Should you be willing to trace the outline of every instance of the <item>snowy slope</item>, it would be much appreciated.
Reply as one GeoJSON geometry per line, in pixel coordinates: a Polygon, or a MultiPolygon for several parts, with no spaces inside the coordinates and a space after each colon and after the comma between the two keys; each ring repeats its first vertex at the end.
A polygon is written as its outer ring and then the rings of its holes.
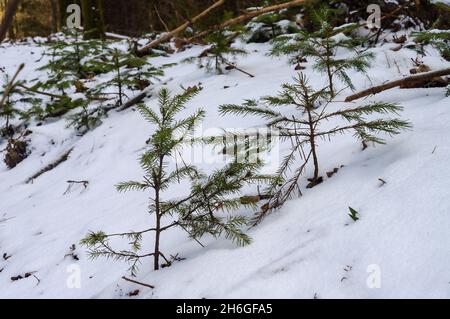
{"type": "MultiPolygon", "coordinates": [[[[329,143],[321,143],[319,147],[322,173],[344,164],[338,174],[296,199],[249,231],[254,242],[248,247],[237,248],[227,241],[202,240],[206,248],[188,240],[186,234],[179,230],[163,234],[162,250],[185,259],[157,272],[151,271],[151,259],[143,262],[137,280],[157,286],[153,291],[119,279],[127,273],[127,264],[101,258],[91,262],[78,242],[90,229],[112,232],[142,229],[152,225],[153,219],[146,214],[147,199],[144,193],[117,194],[113,186],[120,181],[139,178],[141,174],[137,160],[152,129],[133,109],[120,113],[113,111],[100,127],[80,137],[61,120],[30,127],[32,154],[12,171],[0,163],[0,255],[12,256],[6,260],[0,258],[0,298],[120,298],[136,288],[142,289],[139,297],[151,298],[280,297],[293,298],[356,298],[425,297],[450,298],[450,201],[448,197],[450,184],[450,98],[445,96],[442,88],[402,90],[396,88],[358,102],[381,101],[401,103],[405,108],[401,116],[413,122],[414,129],[388,140],[388,144],[361,151],[360,144],[350,136],[341,136],[329,143]],[[73,146],[73,151],[67,161],[29,184],[24,181],[73,146]],[[67,180],[89,180],[88,189],[78,186],[66,195],[67,180]],[[347,216],[349,205],[359,211],[361,218],[355,223],[347,216]],[[70,281],[78,270],[81,275],[81,288],[71,288],[70,281]],[[382,286],[374,289],[366,283],[375,272],[382,286]],[[10,277],[32,273],[36,275],[17,281],[11,281],[10,277]],[[69,256],[71,244],[76,244],[77,261],[69,256]],[[379,178],[387,182],[382,187],[379,178]]],[[[240,103],[243,99],[276,93],[282,83],[289,82],[296,73],[285,58],[272,59],[264,55],[270,46],[251,44],[245,48],[252,53],[238,64],[256,77],[252,79],[235,71],[225,75],[206,74],[194,65],[179,64],[167,70],[168,87],[175,92],[201,82],[204,89],[191,103],[191,110],[202,106],[207,112],[204,128],[244,128],[262,123],[252,118],[220,117],[217,108],[222,103],[240,103]]],[[[408,74],[415,54],[412,50],[390,51],[394,45],[387,44],[373,51],[378,55],[368,76],[352,74],[353,83],[360,89],[408,74]]],[[[38,60],[42,48],[9,45],[0,48],[0,66],[12,73],[21,62],[26,62],[27,68],[23,75],[29,79],[36,77],[34,61],[38,60]]],[[[203,50],[197,47],[165,58],[154,58],[154,64],[176,62],[203,50]]],[[[448,64],[430,49],[430,54],[422,60],[434,70],[448,64]]],[[[325,79],[311,70],[309,61],[306,71],[315,87],[325,84],[325,79]]],[[[150,98],[147,103],[155,106],[155,98],[150,98]]],[[[211,165],[201,164],[206,171],[211,165]]],[[[341,100],[350,92],[344,91],[341,100]]]]}

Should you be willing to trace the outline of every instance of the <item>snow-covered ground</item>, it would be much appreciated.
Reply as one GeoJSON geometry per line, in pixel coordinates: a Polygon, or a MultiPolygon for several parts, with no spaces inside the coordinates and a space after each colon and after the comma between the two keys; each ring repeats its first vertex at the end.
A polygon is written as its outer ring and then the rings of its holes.
{"type": "MultiPolygon", "coordinates": [[[[351,136],[339,136],[330,143],[322,142],[319,146],[322,173],[344,165],[338,173],[313,189],[303,191],[303,197],[291,201],[248,232],[254,243],[239,249],[226,240],[203,239],[204,248],[191,241],[181,229],[164,233],[162,239],[162,251],[187,258],[157,272],[152,271],[152,260],[144,260],[136,279],[156,286],[152,291],[120,279],[127,273],[127,264],[105,259],[89,260],[84,249],[77,244],[91,229],[112,232],[142,229],[152,225],[153,219],[145,212],[148,202],[146,193],[117,194],[113,185],[121,181],[140,178],[141,170],[136,160],[143,149],[152,129],[138,113],[131,109],[125,112],[112,111],[101,126],[81,137],[62,119],[31,126],[31,155],[11,171],[0,162],[0,298],[128,298],[126,294],[137,288],[141,290],[138,298],[384,298],[404,297],[450,298],[450,97],[445,97],[444,88],[402,90],[397,88],[358,101],[355,105],[376,101],[395,102],[404,106],[402,117],[411,121],[414,129],[388,140],[387,145],[370,147],[363,152],[360,144],[351,136]],[[70,149],[74,149],[66,162],[28,184],[25,180],[70,149]],[[86,190],[80,184],[65,194],[68,180],[89,180],[86,190]],[[349,205],[360,213],[360,220],[354,223],[347,214],[349,205]],[[27,273],[33,275],[15,282],[10,278],[27,273]],[[73,243],[78,261],[69,256],[73,243]],[[82,281],[77,286],[77,274],[82,281]]],[[[246,99],[278,92],[282,83],[291,82],[296,73],[285,58],[270,58],[265,55],[270,47],[266,44],[251,44],[246,46],[251,55],[239,60],[239,66],[256,76],[252,78],[236,71],[223,75],[207,74],[194,65],[180,64],[168,69],[164,78],[172,91],[180,92],[181,88],[201,84],[204,88],[190,104],[189,112],[202,106],[208,113],[203,128],[244,128],[263,123],[255,119],[219,115],[218,106],[225,103],[239,103],[246,99]]],[[[377,55],[368,77],[352,72],[351,77],[357,88],[362,89],[407,75],[417,53],[407,49],[392,51],[396,44],[386,44],[373,50],[377,55]]],[[[12,74],[21,62],[26,62],[23,78],[32,79],[39,75],[34,70],[45,61],[39,61],[44,48],[28,45],[5,45],[0,48],[0,65],[12,74]]],[[[201,52],[202,48],[194,47],[183,52],[152,59],[155,64],[176,62],[201,52]]],[[[434,70],[449,64],[431,49],[423,61],[434,70]]],[[[315,87],[326,85],[326,78],[312,70],[310,60],[306,73],[315,87]]],[[[148,98],[146,104],[156,106],[156,98],[148,98]]],[[[337,99],[342,100],[350,93],[347,89],[337,99]]],[[[153,245],[149,237],[145,246],[153,245]]],[[[206,171],[210,166],[199,163],[206,171]]]]}

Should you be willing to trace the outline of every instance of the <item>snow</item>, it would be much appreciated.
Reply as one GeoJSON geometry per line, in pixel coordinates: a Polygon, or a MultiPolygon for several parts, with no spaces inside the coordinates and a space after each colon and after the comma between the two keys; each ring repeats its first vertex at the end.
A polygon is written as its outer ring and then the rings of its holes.
{"type": "MultiPolygon", "coordinates": [[[[202,239],[205,249],[192,241],[180,230],[163,233],[162,250],[186,259],[156,272],[151,270],[151,260],[145,260],[136,279],[156,286],[153,291],[124,281],[120,278],[127,273],[127,264],[105,259],[89,260],[84,249],[77,243],[90,231],[115,232],[151,228],[153,220],[146,212],[147,198],[145,193],[118,194],[113,186],[121,181],[140,178],[142,174],[136,161],[153,129],[135,111],[111,112],[101,126],[80,137],[68,125],[64,119],[30,125],[32,153],[12,171],[0,163],[0,257],[6,253],[10,258],[0,260],[0,298],[130,298],[125,295],[136,288],[141,289],[140,298],[314,298],[450,298],[450,201],[448,197],[450,182],[450,129],[450,98],[445,96],[443,88],[401,90],[396,88],[356,102],[355,106],[372,101],[396,102],[404,106],[402,117],[412,122],[414,129],[387,140],[388,144],[361,151],[361,145],[350,136],[339,136],[330,143],[319,143],[319,157],[322,174],[344,164],[338,173],[313,189],[304,191],[303,197],[291,200],[280,210],[270,215],[258,226],[247,231],[254,243],[239,249],[226,240],[202,239]],[[67,161],[28,184],[25,180],[73,147],[73,151],[67,161]],[[76,186],[66,195],[67,180],[89,180],[89,187],[76,186]],[[361,219],[354,223],[348,215],[349,205],[359,212],[361,219]],[[11,277],[31,272],[36,275],[18,281],[11,281],[11,277]],[[76,245],[77,261],[68,255],[72,244],[76,245]],[[78,272],[81,277],[79,288],[72,280],[78,272]],[[379,279],[375,288],[371,283],[374,275],[379,279]]],[[[274,59],[267,56],[269,44],[250,44],[245,47],[251,55],[239,59],[239,66],[257,77],[251,78],[236,71],[222,75],[208,74],[189,64],[179,64],[166,70],[164,81],[173,92],[201,83],[204,89],[189,105],[188,113],[201,106],[208,112],[202,129],[243,128],[264,124],[258,119],[218,115],[218,105],[237,102],[278,92],[282,83],[291,81],[296,73],[284,57],[274,59]]],[[[394,52],[395,44],[386,44],[372,50],[377,55],[368,77],[352,72],[351,77],[358,90],[408,75],[416,52],[406,49],[394,52]]],[[[45,63],[41,56],[45,47],[28,44],[15,45],[0,45],[0,65],[12,74],[23,61],[27,65],[21,77],[30,80],[44,75],[34,70],[45,63]]],[[[194,47],[183,52],[150,60],[156,64],[176,62],[202,52],[202,47],[194,47]]],[[[423,62],[435,70],[448,64],[429,47],[423,62]]],[[[310,59],[306,71],[314,87],[321,88],[327,81],[322,75],[312,71],[310,59]]],[[[179,185],[170,191],[172,196],[183,193],[183,187],[179,185]]],[[[146,104],[155,106],[157,98],[151,97],[146,104]]],[[[147,237],[144,249],[152,246],[152,239],[147,237]]],[[[213,165],[202,163],[203,170],[211,170],[213,165]]],[[[347,89],[337,99],[342,100],[350,93],[347,89]]]]}
{"type": "Polygon", "coordinates": [[[430,2],[435,3],[440,3],[450,5],[450,0],[433,0],[430,2]]]}

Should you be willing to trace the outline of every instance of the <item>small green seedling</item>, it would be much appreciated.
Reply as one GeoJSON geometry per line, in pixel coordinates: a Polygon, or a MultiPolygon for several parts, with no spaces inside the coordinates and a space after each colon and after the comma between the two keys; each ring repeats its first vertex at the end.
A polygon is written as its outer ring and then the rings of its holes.
{"type": "Polygon", "coordinates": [[[349,207],[349,209],[350,213],[348,214],[353,221],[355,222],[359,220],[359,214],[356,210],[351,207],[349,207]]]}

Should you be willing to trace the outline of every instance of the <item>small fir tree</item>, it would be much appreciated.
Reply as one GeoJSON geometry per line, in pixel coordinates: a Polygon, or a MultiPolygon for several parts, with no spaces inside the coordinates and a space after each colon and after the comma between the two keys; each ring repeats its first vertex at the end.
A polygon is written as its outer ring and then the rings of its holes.
{"type": "Polygon", "coordinates": [[[329,141],[336,135],[350,133],[362,141],[383,144],[384,140],[377,135],[381,133],[395,135],[411,127],[408,122],[400,119],[390,118],[366,119],[365,116],[371,116],[379,114],[397,114],[403,109],[396,104],[384,103],[376,103],[350,108],[345,108],[329,111],[329,99],[327,90],[314,91],[309,85],[305,76],[300,74],[293,84],[284,84],[280,93],[276,96],[267,96],[259,100],[247,100],[243,105],[223,105],[219,108],[222,114],[233,114],[241,116],[255,115],[268,120],[267,126],[279,131],[279,136],[282,141],[290,141],[292,146],[289,152],[281,163],[277,174],[286,180],[281,184],[277,181],[270,186],[268,193],[273,195],[271,200],[264,208],[255,221],[258,222],[269,210],[277,208],[284,204],[296,191],[300,193],[299,182],[309,162],[313,161],[313,174],[307,187],[310,188],[322,182],[323,178],[320,175],[317,147],[320,140],[329,141]],[[337,123],[327,127],[324,123],[336,121],[340,118],[348,124],[337,123]],[[301,163],[296,166],[295,162],[299,158],[301,163]],[[293,107],[292,111],[287,110],[288,106],[293,107]]]}
{"type": "Polygon", "coordinates": [[[293,17],[293,14],[287,10],[283,10],[279,12],[273,12],[264,14],[254,18],[251,22],[246,25],[246,35],[248,39],[248,42],[252,42],[261,43],[267,42],[276,37],[282,34],[286,34],[298,32],[299,29],[295,22],[291,21],[293,17]]]}
{"type": "Polygon", "coordinates": [[[101,107],[95,107],[90,109],[88,100],[78,99],[79,104],[75,106],[80,110],[68,116],[68,127],[73,127],[77,130],[80,135],[82,135],[91,130],[97,127],[102,123],[102,119],[107,116],[108,108],[101,107]]]}
{"type": "Polygon", "coordinates": [[[0,118],[4,118],[5,122],[4,126],[1,130],[1,136],[8,137],[12,137],[14,134],[14,129],[11,124],[11,120],[17,117],[24,119],[28,117],[27,112],[16,107],[17,104],[28,105],[32,107],[40,104],[42,100],[36,97],[30,92],[26,91],[23,87],[25,81],[16,79],[18,75],[23,69],[25,64],[21,64],[12,79],[6,73],[5,78],[5,83],[0,90],[0,118]]]}
{"type": "Polygon", "coordinates": [[[273,12],[275,13],[269,13],[259,16],[253,20],[251,24],[262,25],[257,29],[260,33],[269,31],[270,35],[269,33],[268,39],[273,38],[281,34],[282,29],[281,28],[278,24],[278,22],[282,20],[284,17],[281,13],[273,12]]]}
{"type": "MultiPolygon", "coordinates": [[[[8,84],[3,87],[2,91],[0,91],[0,96],[4,96],[4,101],[0,108],[0,118],[4,118],[5,122],[4,126],[1,131],[1,135],[5,137],[8,136],[12,136],[14,132],[14,128],[10,125],[12,120],[17,116],[23,116],[24,112],[16,108],[15,105],[23,99],[15,99],[14,96],[19,94],[21,96],[23,92],[17,88],[17,82],[11,85],[13,86],[8,90],[7,89],[8,84]]],[[[6,83],[9,83],[8,79],[6,83]]]]}
{"type": "Polygon", "coordinates": [[[160,68],[154,67],[144,58],[137,57],[129,52],[123,52],[117,49],[111,49],[104,53],[100,59],[91,61],[88,66],[101,70],[104,73],[113,72],[114,76],[111,80],[101,83],[89,92],[94,95],[110,93],[117,96],[117,104],[122,106],[125,95],[125,89],[138,90],[142,90],[151,85],[153,80],[157,81],[164,73],[163,69],[171,65],[170,64],[164,65],[160,68]],[[115,87],[115,92],[111,93],[106,91],[111,87],[115,87]]]}
{"type": "Polygon", "coordinates": [[[420,45],[420,51],[423,55],[425,53],[423,47],[425,45],[429,44],[436,48],[440,53],[445,60],[450,61],[450,31],[446,30],[428,30],[430,31],[416,32],[412,32],[412,36],[415,40],[416,43],[420,45]]]}
{"type": "Polygon", "coordinates": [[[204,111],[199,109],[192,115],[182,119],[177,119],[179,113],[186,108],[186,103],[196,95],[198,90],[187,90],[179,95],[171,96],[169,91],[164,88],[159,93],[159,107],[157,111],[143,105],[139,106],[139,110],[145,119],[157,127],[147,143],[148,148],[140,159],[140,164],[145,173],[143,181],[136,181],[124,182],[117,185],[117,189],[122,192],[132,190],[148,191],[150,195],[149,213],[155,217],[155,226],[146,230],[117,234],[108,235],[103,232],[90,233],[80,242],[88,248],[92,258],[103,256],[131,262],[131,273],[135,274],[140,259],[146,257],[153,257],[153,270],[158,270],[161,266],[160,259],[165,260],[165,266],[169,266],[171,262],[160,249],[161,243],[161,234],[175,227],[179,227],[188,233],[191,238],[196,240],[207,233],[215,237],[223,235],[240,245],[249,244],[250,238],[240,230],[247,223],[247,219],[241,216],[229,215],[224,217],[224,210],[233,211],[242,206],[254,207],[254,203],[242,203],[236,196],[245,184],[259,180],[256,171],[263,165],[259,162],[252,164],[241,164],[233,162],[209,175],[204,175],[193,165],[176,166],[175,170],[169,171],[168,166],[168,161],[175,158],[181,147],[190,140],[186,136],[204,118],[204,111]],[[190,192],[186,197],[169,199],[170,185],[179,183],[184,180],[192,186],[190,192]],[[115,237],[127,238],[131,246],[129,250],[116,251],[111,245],[109,239],[115,237]],[[154,233],[154,250],[148,253],[140,253],[143,236],[149,233],[154,233]]]}
{"type": "Polygon", "coordinates": [[[236,48],[232,46],[233,41],[240,32],[231,32],[219,30],[212,33],[204,39],[210,46],[199,55],[199,56],[186,59],[183,61],[190,63],[197,61],[199,68],[204,68],[209,72],[214,71],[218,74],[223,74],[225,70],[230,70],[235,69],[252,77],[254,76],[237,67],[235,60],[236,60],[237,56],[246,56],[248,53],[244,49],[236,48]]]}
{"type": "Polygon", "coordinates": [[[359,214],[356,210],[351,207],[349,207],[349,212],[348,216],[355,222],[357,222],[359,219],[359,214]]]}
{"type": "Polygon", "coordinates": [[[72,98],[68,95],[70,92],[87,94],[86,81],[92,79],[95,75],[103,72],[104,70],[94,68],[95,64],[89,62],[97,59],[106,47],[106,43],[98,40],[90,40],[86,41],[81,39],[79,30],[74,29],[72,30],[64,30],[64,38],[59,38],[50,43],[47,55],[51,57],[49,62],[38,70],[43,71],[47,71],[48,75],[45,81],[35,80],[34,84],[28,88],[28,92],[34,92],[40,95],[45,95],[52,98],[44,105],[34,105],[28,112],[28,116],[35,116],[38,120],[43,120],[47,118],[58,117],[62,116],[69,112],[78,108],[83,110],[70,116],[69,126],[76,126],[80,131],[84,132],[92,126],[93,122],[100,118],[101,116],[85,117],[85,111],[91,101],[91,97],[86,96],[82,97],[72,98]]]}
{"type": "Polygon", "coordinates": [[[71,111],[83,106],[87,105],[89,101],[83,98],[77,98],[73,99],[66,95],[57,98],[53,98],[48,101],[44,103],[43,102],[34,104],[26,113],[27,117],[33,117],[40,121],[45,120],[49,118],[57,118],[62,116],[71,111]]]}
{"type": "Polygon", "coordinates": [[[272,43],[273,45],[270,55],[274,56],[287,55],[292,56],[290,63],[297,64],[307,57],[312,57],[315,61],[313,67],[316,70],[327,75],[330,94],[332,98],[336,95],[336,91],[334,83],[336,77],[353,90],[355,89],[351,80],[347,73],[351,69],[364,73],[370,65],[369,63],[375,56],[369,52],[357,52],[352,56],[342,59],[335,58],[338,48],[344,48],[354,50],[363,42],[363,39],[355,37],[351,38],[344,35],[344,33],[350,33],[359,27],[358,24],[349,24],[339,27],[333,27],[333,14],[331,9],[323,8],[312,15],[317,30],[310,33],[304,30],[300,30],[297,34],[280,36],[274,39],[272,43]]]}
{"type": "Polygon", "coordinates": [[[105,47],[105,43],[97,40],[92,40],[86,41],[79,38],[79,32],[76,30],[66,32],[64,39],[59,39],[53,42],[49,46],[50,53],[46,54],[51,57],[49,62],[37,70],[43,70],[48,72],[48,77],[45,82],[38,81],[34,87],[36,89],[48,90],[53,89],[57,89],[61,94],[66,94],[67,89],[72,88],[79,90],[81,86],[79,80],[90,78],[101,71],[93,68],[86,63],[92,59],[96,59],[105,47]]]}
{"type": "Polygon", "coordinates": [[[4,153],[4,161],[8,168],[12,169],[19,163],[25,159],[28,155],[27,148],[28,143],[25,140],[26,136],[32,133],[28,130],[24,130],[17,138],[14,138],[15,133],[15,128],[10,124],[10,120],[17,114],[21,114],[24,113],[14,107],[16,100],[12,97],[18,94],[23,95],[22,91],[18,89],[22,82],[23,81],[18,80],[19,73],[23,70],[25,64],[21,64],[12,78],[10,79],[6,75],[6,83],[0,92],[0,118],[5,117],[5,127],[0,130],[0,142],[2,142],[2,138],[7,138],[7,147],[0,153],[4,153]]]}

